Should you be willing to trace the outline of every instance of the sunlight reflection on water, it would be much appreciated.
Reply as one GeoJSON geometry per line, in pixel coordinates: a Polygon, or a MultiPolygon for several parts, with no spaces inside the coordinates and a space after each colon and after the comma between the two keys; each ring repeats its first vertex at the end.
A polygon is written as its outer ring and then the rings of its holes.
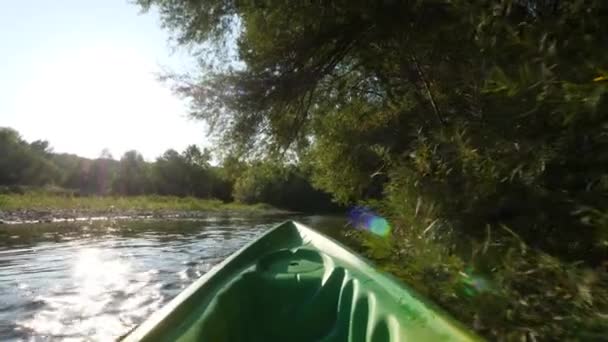
{"type": "MultiPolygon", "coordinates": [[[[286,217],[252,218],[219,218],[213,220],[201,221],[118,221],[109,226],[110,222],[101,222],[85,226],[80,223],[59,223],[14,227],[0,227],[0,341],[80,340],[111,341],[126,333],[226,257],[268,228],[286,219],[286,217]]],[[[316,227],[323,225],[322,217],[310,217],[316,227]]],[[[334,227],[344,226],[341,220],[334,227]]]]}
{"type": "Polygon", "coordinates": [[[38,301],[45,303],[46,307],[38,312],[30,319],[20,322],[21,326],[28,330],[35,331],[37,335],[61,337],[65,339],[72,337],[80,338],[83,334],[98,340],[112,340],[135,324],[134,319],[145,316],[160,306],[162,299],[159,286],[149,286],[157,270],[151,270],[133,275],[130,261],[122,260],[112,249],[83,248],[72,258],[73,266],[71,274],[72,283],[52,287],[49,294],[37,297],[38,301]],[[136,282],[129,281],[135,277],[136,282]],[[115,311],[120,314],[111,314],[115,311]]]}

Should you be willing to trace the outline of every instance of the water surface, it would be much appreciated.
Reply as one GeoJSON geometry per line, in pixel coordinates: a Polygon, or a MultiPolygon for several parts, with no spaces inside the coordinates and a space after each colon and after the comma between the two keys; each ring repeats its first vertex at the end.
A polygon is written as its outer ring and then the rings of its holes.
{"type": "MultiPolygon", "coordinates": [[[[0,226],[0,341],[34,340],[113,340],[127,332],[175,296],[187,286],[239,248],[272,226],[290,217],[283,216],[262,217],[210,217],[197,221],[159,220],[131,221],[127,220],[7,226],[0,226]]],[[[296,218],[335,237],[344,223],[339,217],[308,216],[296,218]]]]}

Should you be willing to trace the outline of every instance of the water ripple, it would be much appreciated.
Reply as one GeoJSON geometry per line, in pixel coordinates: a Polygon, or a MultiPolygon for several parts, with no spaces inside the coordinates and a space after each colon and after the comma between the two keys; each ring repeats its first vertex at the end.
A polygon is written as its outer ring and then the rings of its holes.
{"type": "MultiPolygon", "coordinates": [[[[126,333],[226,257],[268,228],[287,219],[278,216],[262,218],[241,218],[209,217],[199,221],[190,220],[184,221],[166,220],[70,222],[0,227],[0,341],[83,340],[110,341],[126,333]]],[[[318,227],[323,217],[308,217],[309,222],[318,227]]],[[[344,226],[341,221],[336,227],[344,226]]]]}
{"type": "Polygon", "coordinates": [[[57,223],[41,225],[0,228],[7,231],[6,238],[0,242],[0,341],[35,340],[112,340],[125,333],[163,305],[216,264],[257,235],[281,219],[277,218],[260,222],[245,218],[237,220],[208,219],[203,221],[172,222],[162,221],[136,222],[102,222],[84,227],[74,226],[82,223],[57,223]]]}

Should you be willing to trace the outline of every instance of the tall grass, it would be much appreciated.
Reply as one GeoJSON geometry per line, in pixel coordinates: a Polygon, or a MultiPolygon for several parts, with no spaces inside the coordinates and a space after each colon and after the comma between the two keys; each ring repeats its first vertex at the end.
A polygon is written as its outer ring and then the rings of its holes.
{"type": "Polygon", "coordinates": [[[487,227],[486,238],[480,241],[458,236],[451,230],[448,222],[426,218],[420,206],[411,212],[403,207],[401,213],[390,217],[393,227],[393,235],[387,239],[356,231],[349,233],[360,241],[360,251],[386,271],[394,275],[437,303],[457,318],[490,340],[507,341],[567,341],[571,340],[598,341],[608,341],[608,275],[605,264],[594,268],[575,262],[566,262],[527,245],[506,226],[487,227]]]}
{"type": "Polygon", "coordinates": [[[213,212],[220,211],[259,212],[273,209],[270,205],[262,204],[247,205],[236,203],[227,203],[214,199],[202,199],[190,197],[161,196],[157,195],[133,196],[85,196],[63,195],[41,192],[28,192],[21,194],[0,194],[0,210],[47,210],[118,211],[134,210],[139,211],[160,211],[164,210],[185,211],[209,211],[213,212]]]}

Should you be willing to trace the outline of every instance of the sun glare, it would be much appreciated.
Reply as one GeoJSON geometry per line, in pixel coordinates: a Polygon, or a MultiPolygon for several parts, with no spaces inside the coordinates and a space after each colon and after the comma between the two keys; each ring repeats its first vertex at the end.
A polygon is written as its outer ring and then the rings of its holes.
{"type": "Polygon", "coordinates": [[[122,258],[113,249],[81,248],[73,257],[73,270],[68,275],[71,279],[61,285],[52,286],[47,294],[40,296],[37,300],[47,305],[30,319],[20,322],[20,326],[33,331],[42,336],[62,336],[63,340],[79,340],[77,336],[84,333],[94,340],[105,341],[115,340],[121,333],[129,330],[135,322],[158,308],[163,299],[159,287],[150,285],[154,282],[154,270],[136,272],[129,260],[122,258]],[[120,314],[112,314],[111,310],[119,303],[120,307],[120,314]]]}
{"type": "Polygon", "coordinates": [[[108,148],[118,157],[128,149],[137,149],[149,159],[159,155],[165,148],[180,147],[193,143],[200,143],[205,135],[201,124],[194,124],[185,119],[185,106],[169,89],[157,81],[155,73],[159,71],[159,67],[128,47],[105,44],[98,45],[64,52],[61,56],[51,57],[44,62],[34,77],[16,100],[18,112],[34,122],[28,135],[50,140],[57,151],[74,151],[88,157],[96,157],[103,148],[108,148]],[[172,146],[163,146],[163,140],[158,137],[171,136],[172,146]],[[201,139],[197,141],[184,141],[184,131],[190,137],[198,135],[201,139]]]}

